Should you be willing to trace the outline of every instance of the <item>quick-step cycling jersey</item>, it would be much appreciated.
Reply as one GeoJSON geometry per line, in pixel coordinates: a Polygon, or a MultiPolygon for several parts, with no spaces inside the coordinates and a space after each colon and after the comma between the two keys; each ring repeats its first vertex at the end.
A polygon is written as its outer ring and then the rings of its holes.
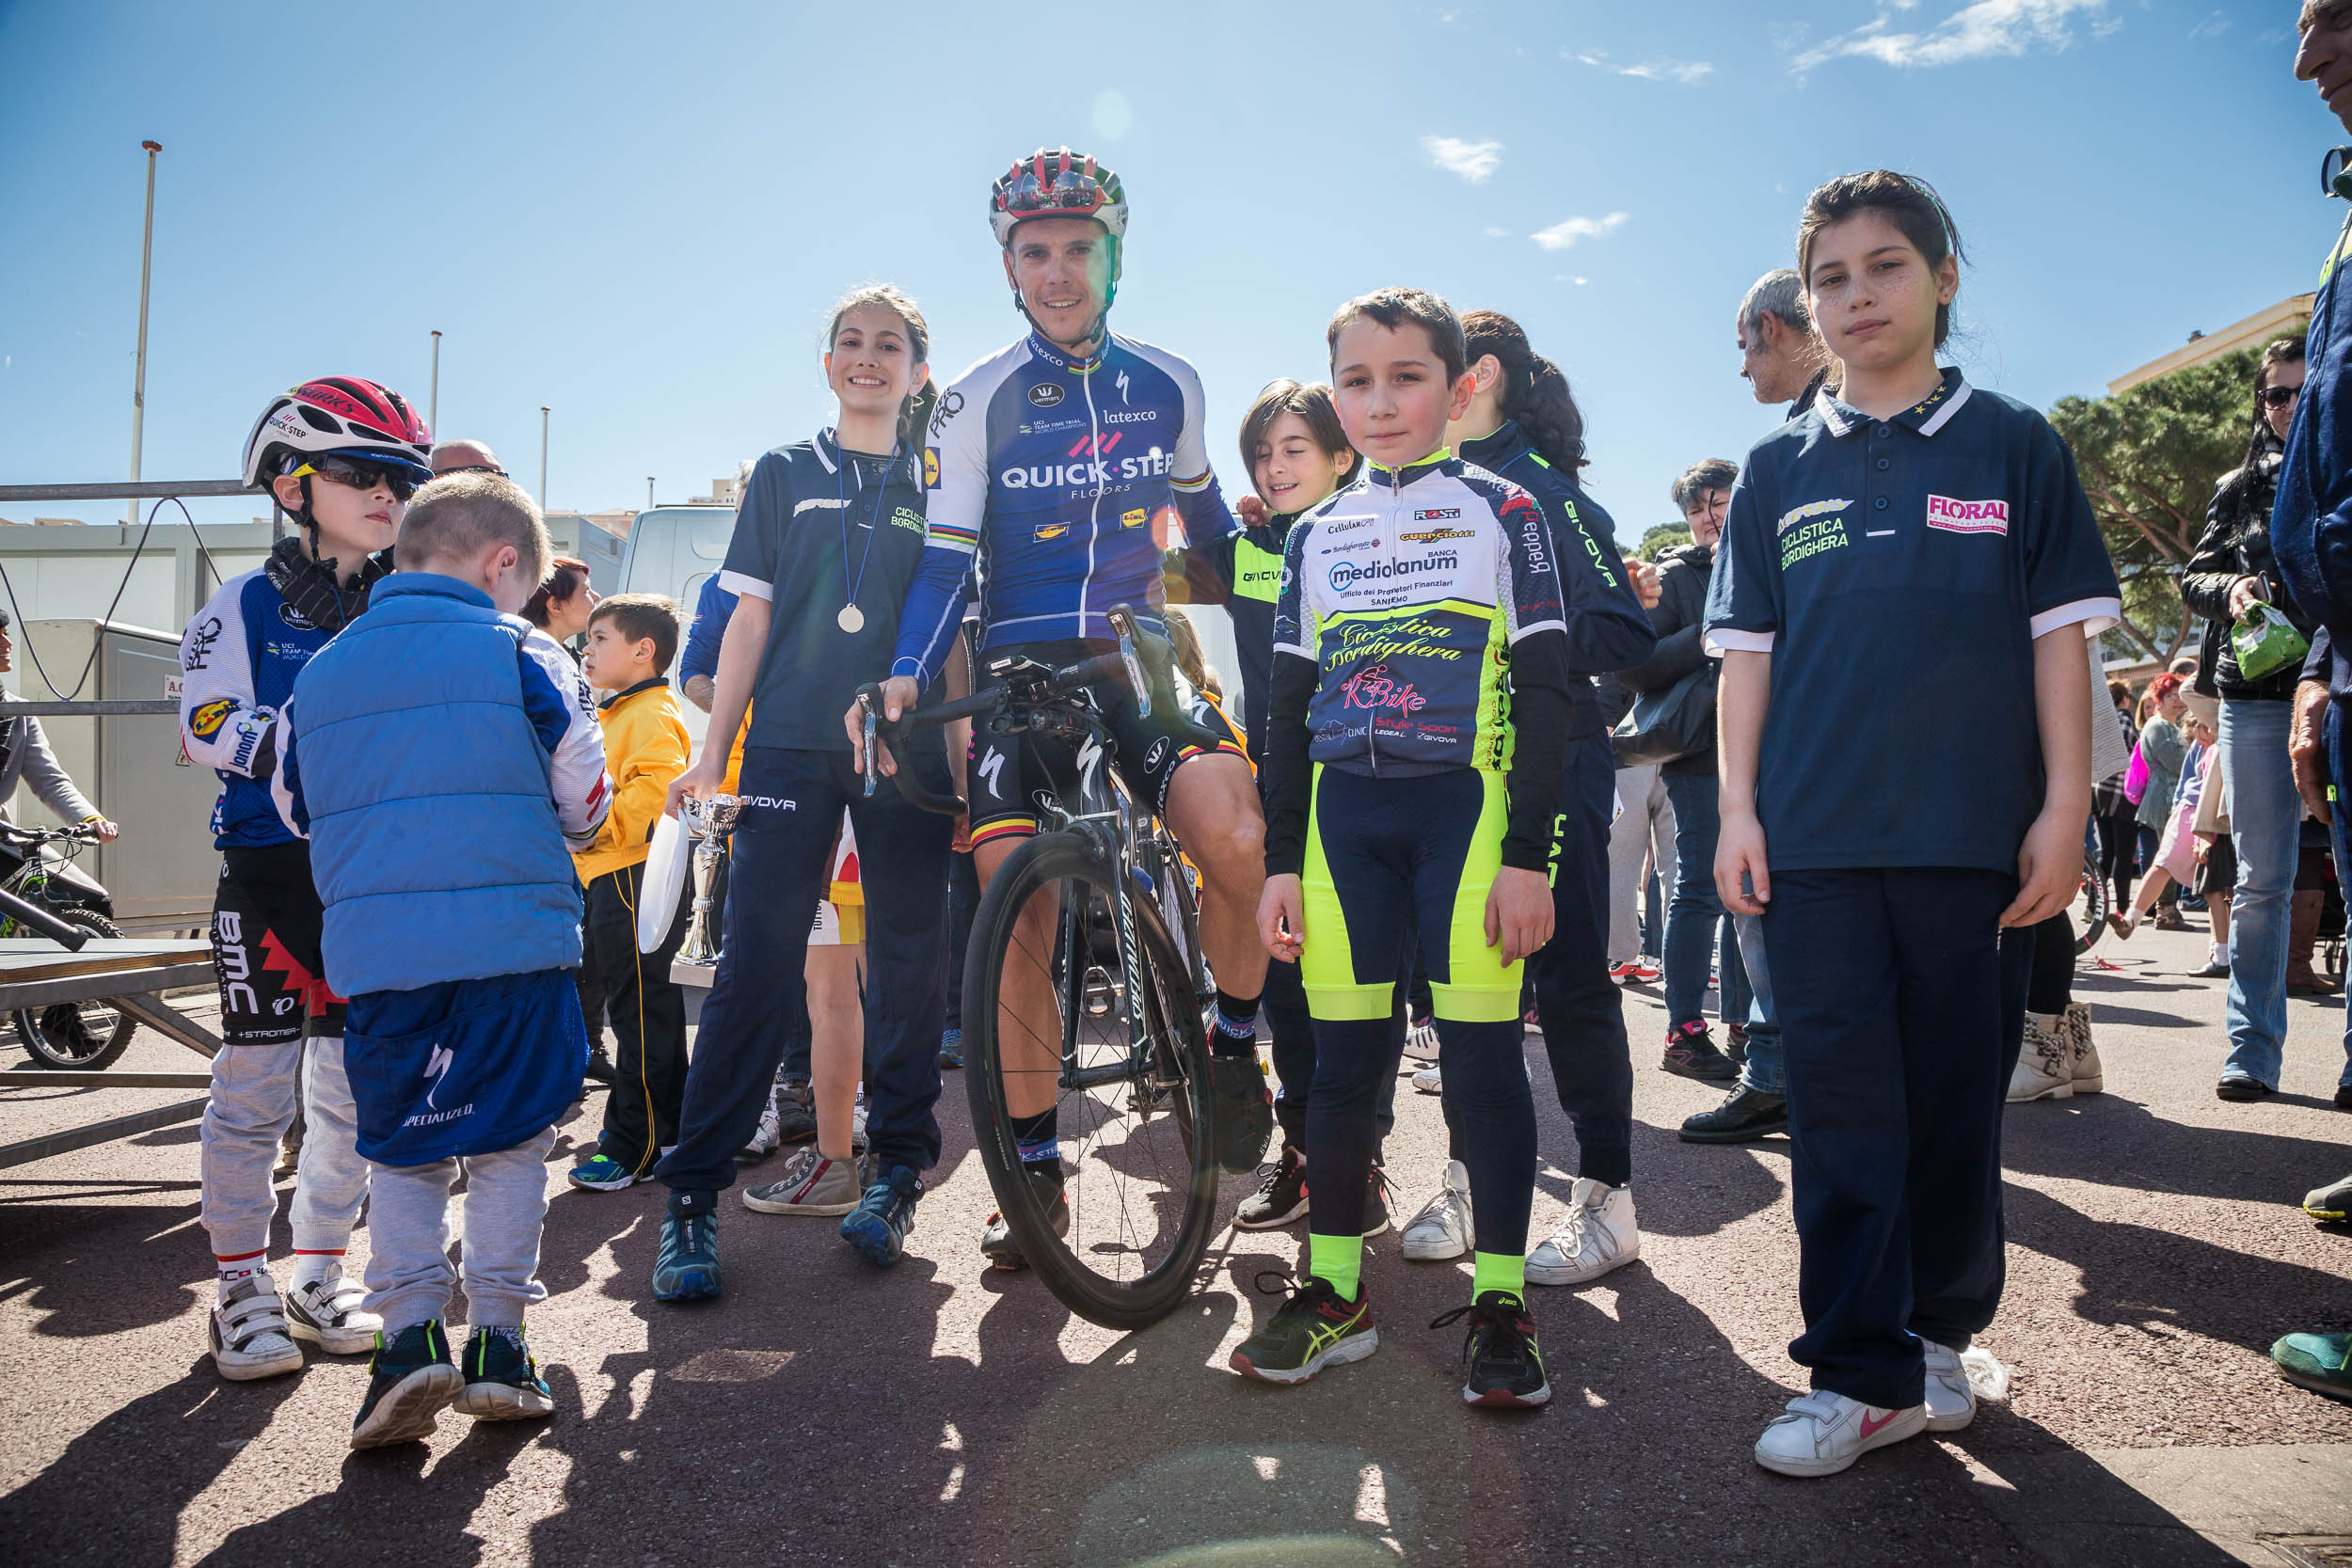
{"type": "Polygon", "coordinates": [[[1233,531],[1206,454],[1200,380],[1190,363],[1159,348],[1113,334],[1091,360],[1075,360],[1034,333],[964,373],[941,396],[929,426],[924,458],[929,526],[927,565],[911,587],[902,613],[892,673],[929,684],[940,669],[976,585],[968,570],[952,593],[940,590],[928,552],[946,552],[978,563],[983,650],[1002,645],[1114,636],[1105,616],[1120,603],[1155,610],[1165,603],[1160,563],[1174,517],[1193,543],[1233,531]]]}

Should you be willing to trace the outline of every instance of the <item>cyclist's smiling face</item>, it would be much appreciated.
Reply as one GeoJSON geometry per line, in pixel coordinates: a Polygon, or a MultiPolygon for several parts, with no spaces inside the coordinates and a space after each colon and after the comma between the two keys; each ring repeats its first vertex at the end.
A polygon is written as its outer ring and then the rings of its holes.
{"type": "Polygon", "coordinates": [[[1332,352],[1335,402],[1343,429],[1355,449],[1375,463],[1393,469],[1420,460],[1442,447],[1449,420],[1461,418],[1467,411],[1475,388],[1475,376],[1467,371],[1450,384],[1445,364],[1425,328],[1409,321],[1397,329],[1382,325],[1367,315],[1359,315],[1343,329],[1332,352]]]}
{"type": "Polygon", "coordinates": [[[914,358],[908,325],[895,310],[877,303],[865,303],[846,310],[835,326],[831,346],[824,356],[825,375],[845,414],[895,418],[923,368],[914,358]]]}
{"type": "Polygon", "coordinates": [[[1093,219],[1055,217],[1025,220],[1015,229],[1004,258],[1008,277],[1019,292],[1031,317],[1052,341],[1082,346],[1093,330],[1110,282],[1111,243],[1102,225],[1093,219]]]}
{"type": "Polygon", "coordinates": [[[1332,494],[1353,459],[1353,452],[1331,453],[1322,449],[1307,420],[1295,412],[1283,412],[1270,422],[1256,452],[1251,476],[1256,492],[1275,514],[1295,514],[1319,503],[1332,494]]]}

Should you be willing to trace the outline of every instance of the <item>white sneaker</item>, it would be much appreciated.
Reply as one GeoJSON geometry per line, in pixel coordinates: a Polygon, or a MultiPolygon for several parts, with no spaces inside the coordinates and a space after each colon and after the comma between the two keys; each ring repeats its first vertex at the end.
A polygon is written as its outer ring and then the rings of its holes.
{"type": "Polygon", "coordinates": [[[373,1351],[382,1323],[380,1317],[362,1309],[366,1292],[361,1285],[345,1277],[339,1263],[316,1279],[296,1285],[285,1301],[285,1315],[292,1338],[313,1341],[329,1354],[358,1354],[373,1351]]]}
{"type": "Polygon", "coordinates": [[[1972,1423],[1977,1409],[1977,1397],[1958,1353],[1936,1342],[1922,1340],[1925,1361],[1925,1429],[1933,1432],[1950,1432],[1964,1429],[1972,1423]]]}
{"type": "Polygon", "coordinates": [[[1926,1429],[1928,1417],[1926,1404],[1897,1411],[1870,1406],[1832,1391],[1818,1390],[1789,1402],[1786,1413],[1771,1422],[1755,1446],[1754,1456],[1759,1465],[1777,1473],[1797,1477],[1827,1476],[1846,1469],[1864,1452],[1914,1436],[1926,1429]]]}
{"type": "Polygon", "coordinates": [[[1416,1070],[1411,1077],[1412,1086],[1419,1092],[1435,1095],[1442,1093],[1442,1085],[1440,1066],[1434,1064],[1426,1068],[1416,1070]]]}
{"type": "Polygon", "coordinates": [[[1529,1283],[1546,1285],[1582,1285],[1639,1258],[1640,1236],[1629,1187],[1613,1187],[1593,1178],[1580,1178],[1573,1186],[1571,1205],[1559,1231],[1536,1247],[1528,1259],[1525,1277],[1529,1283]]]}
{"type": "Polygon", "coordinates": [[[2104,1090],[2103,1067],[2091,1034],[2090,1004],[2075,1002],[2070,1003],[2061,1019],[2058,1036],[2069,1046],[2073,1092],[2077,1095],[2097,1094],[2104,1090]]]}
{"type": "Polygon", "coordinates": [[[766,1101],[754,1136],[735,1157],[739,1161],[749,1163],[764,1160],[782,1147],[780,1118],[773,1087],[766,1101]]]}
{"type": "Polygon", "coordinates": [[[1471,1202],[1467,1167],[1459,1161],[1447,1161],[1439,1188],[1405,1227],[1401,1236],[1402,1256],[1410,1260],[1452,1260],[1469,1253],[1473,1229],[1471,1202]]]}
{"type": "Polygon", "coordinates": [[[2029,1014],[2026,1016],[2022,1050],[2006,1094],[2007,1102],[2019,1103],[2045,1099],[2063,1100],[2071,1098],[2074,1090],[2070,1045],[2029,1014]]]}
{"type": "Polygon", "coordinates": [[[1408,1025],[1406,1045],[1406,1053],[1424,1060],[1435,1059],[1439,1050],[1439,1042],[1435,1026],[1434,1017],[1412,1021],[1408,1025]]]}
{"type": "Polygon", "coordinates": [[[259,1271],[230,1285],[207,1318],[209,1343],[216,1366],[223,1376],[235,1381],[252,1380],[301,1370],[303,1354],[290,1334],[274,1280],[266,1272],[259,1271]]]}

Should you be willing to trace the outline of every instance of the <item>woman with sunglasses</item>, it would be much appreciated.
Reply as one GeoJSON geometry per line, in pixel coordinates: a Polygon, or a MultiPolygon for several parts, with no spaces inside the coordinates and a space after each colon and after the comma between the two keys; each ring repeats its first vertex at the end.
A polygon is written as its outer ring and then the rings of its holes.
{"type": "Polygon", "coordinates": [[[2204,531],[2180,581],[2185,602],[2208,621],[2193,689],[2220,699],[2218,762],[2237,863],[2228,939],[2229,988],[2224,1016],[2231,1047],[2216,1090],[2224,1100],[2255,1100],[2276,1092],[2281,1065],[2290,968],[2304,979],[2321,915],[2322,893],[2296,894],[2302,808],[2285,752],[2299,658],[2254,678],[2242,672],[2231,632],[2256,603],[2275,608],[2308,640],[2315,626],[2291,599],[2273,556],[2270,523],[2284,443],[2306,372],[2304,336],[2298,333],[2274,340],[2263,352],[2252,398],[2246,461],[2219,482],[2204,531]]]}
{"type": "Polygon", "coordinates": [[[304,662],[366,607],[371,587],[390,570],[391,547],[412,490],[431,477],[427,430],[397,392],[356,377],[309,381],[272,400],[246,442],[243,473],[248,486],[267,489],[298,527],[255,569],[226,580],[183,633],[181,721],[187,756],[220,775],[214,832],[224,860],[211,931],[226,1048],[215,1057],[201,1135],[201,1211],[218,1267],[218,1302],[207,1319],[210,1350],[222,1375],[239,1381],[299,1370],[304,1338],[333,1354],[371,1351],[381,1321],[362,1308],[363,1289],[341,1268],[347,1239],[367,1191],[367,1167],[355,1152],[356,1120],[342,1053],[343,1003],[326,989],[321,953],[322,906],[312,882],[308,844],[286,827],[271,798],[279,716],[304,662]],[[292,1291],[282,1303],[266,1263],[278,1146],[294,1117],[299,1075],[308,1115],[291,1213],[295,1266],[292,1291]]]}

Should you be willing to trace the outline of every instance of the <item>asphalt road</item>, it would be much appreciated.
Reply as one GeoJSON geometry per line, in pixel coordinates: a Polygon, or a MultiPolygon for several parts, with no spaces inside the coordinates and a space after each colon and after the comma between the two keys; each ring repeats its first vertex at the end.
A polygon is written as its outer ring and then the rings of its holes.
{"type": "MultiPolygon", "coordinates": [[[[217,1379],[202,1348],[212,1281],[198,1211],[193,1125],[0,1172],[0,1560],[15,1563],[539,1563],[1173,1564],[2116,1562],[2276,1561],[2254,1537],[2352,1527],[2352,1410],[2282,1384],[2263,1354],[2287,1329],[2352,1326],[2352,1241],[2310,1224],[2296,1200],[2352,1165],[2352,1119],[2328,1101],[2343,1059],[2340,1003],[2295,1000],[2283,1093],[2256,1106],[2217,1101],[2221,983],[2185,978],[2202,939],[2150,932],[2105,948],[2124,969],[2080,975],[2106,1063],[2106,1094],[2008,1113],[2010,1291],[1986,1344],[2012,1370],[2013,1395],[1963,1433],[1902,1444],[1830,1481],[1786,1481],[1754,1466],[1750,1444],[1803,1380],[1785,1351],[1798,1328],[1787,1146],[1685,1147],[1672,1129],[1717,1093],[1654,1069],[1664,1021],[1654,991],[1627,993],[1637,1060],[1635,1163],[1644,1257],[1591,1289],[1534,1292],[1557,1398],[1533,1417],[1471,1413],[1456,1402],[1459,1332],[1421,1326],[1466,1296],[1468,1266],[1405,1265],[1391,1235],[1370,1243],[1366,1275],[1384,1331],[1376,1356],[1293,1390],[1245,1383],[1224,1358],[1269,1305],[1251,1278],[1293,1262],[1298,1236],[1220,1234],[1196,1299],[1150,1331],[1122,1337],[1073,1319],[1030,1277],[986,1275],[975,1243],[990,1202],[955,1078],[943,1103],[947,1149],[900,1268],[873,1271],[820,1223],[722,1211],[727,1298],[687,1309],[649,1301],[660,1190],[586,1195],[564,1185],[564,1161],[595,1129],[576,1117],[552,1164],[543,1275],[550,1294],[529,1326],[559,1399],[552,1421],[501,1428],[448,1417],[431,1444],[353,1455],[344,1440],[364,1385],[363,1361],[315,1358],[300,1376],[239,1386],[217,1379]]],[[[0,1140],[175,1096],[110,1091],[0,1091],[0,1140]]],[[[1432,1185],[1443,1149],[1436,1101],[1404,1090],[1388,1158],[1407,1212],[1432,1185]]],[[[1536,1225],[1557,1218],[1571,1183],[1573,1143],[1531,1038],[1544,1140],[1536,1225]]],[[[123,1066],[183,1069],[194,1058],[148,1035],[123,1066]]]]}

